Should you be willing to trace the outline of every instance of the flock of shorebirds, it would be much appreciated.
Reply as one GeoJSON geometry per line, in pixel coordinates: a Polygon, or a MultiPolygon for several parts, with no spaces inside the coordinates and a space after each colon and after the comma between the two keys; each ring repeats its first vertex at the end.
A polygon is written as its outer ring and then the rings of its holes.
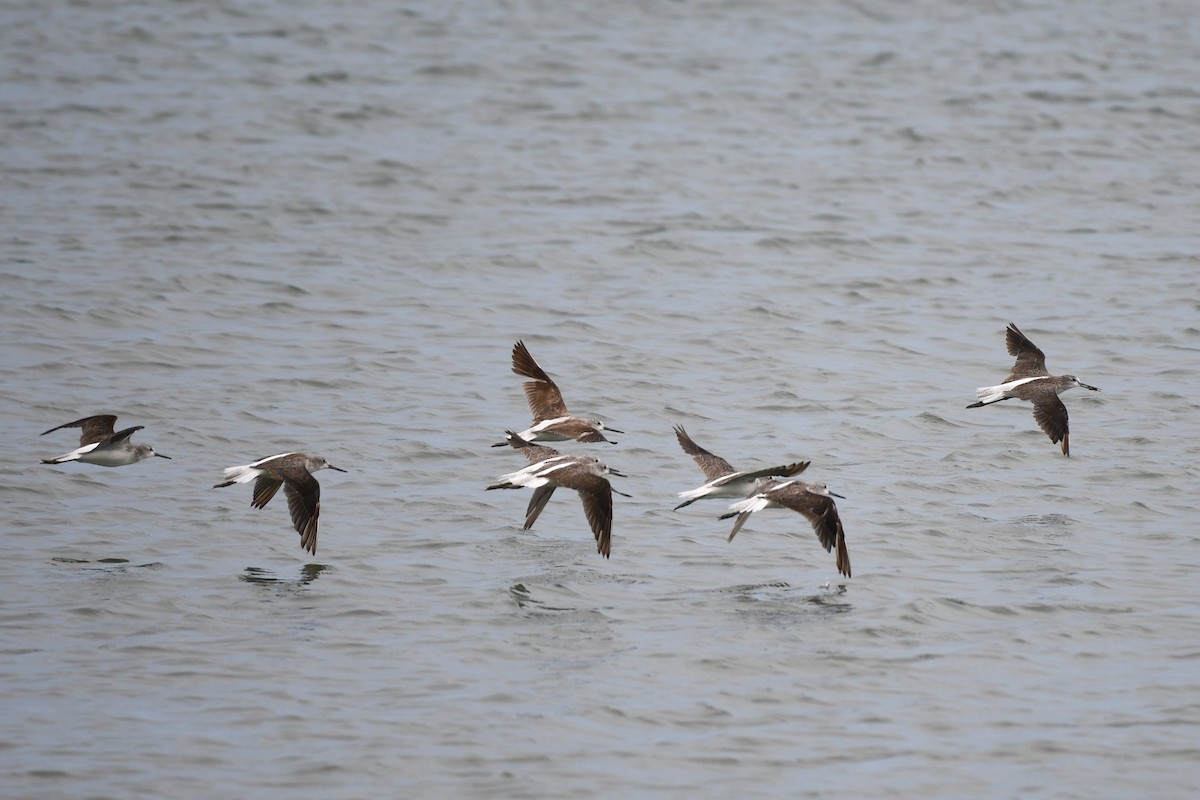
{"type": "MultiPolygon", "coordinates": [[[[538,442],[614,443],[605,434],[622,433],[595,419],[574,416],[569,412],[556,382],[540,367],[521,340],[512,349],[512,372],[526,378],[524,389],[533,420],[523,432],[506,431],[505,440],[492,446],[518,449],[530,463],[524,468],[501,476],[486,489],[532,489],[522,530],[530,529],[558,487],[577,491],[600,554],[609,558],[612,544],[612,493],[630,496],[612,487],[608,476],[625,477],[592,456],[565,455],[538,442]]],[[[680,493],[676,511],[702,499],[737,499],[719,519],[734,519],[730,542],[753,513],[767,508],[785,507],[805,516],[825,551],[835,553],[837,571],[850,578],[851,568],[844,531],[834,498],[845,498],[823,484],[795,479],[811,465],[805,461],[743,471],[696,444],[681,425],[673,429],[684,453],[691,456],[707,480],[701,486],[680,493]]],[[[1017,360],[1004,383],[976,389],[977,401],[966,408],[975,408],[1013,398],[1031,401],[1035,421],[1053,443],[1060,443],[1063,456],[1069,456],[1068,412],[1057,395],[1073,387],[1100,391],[1070,375],[1053,376],[1046,370],[1044,353],[1011,322],[1006,331],[1007,350],[1017,360]]],[[[223,470],[225,479],[214,488],[255,481],[251,506],[262,510],[282,485],[294,527],[301,537],[301,548],[315,556],[320,505],[320,486],[312,473],[327,468],[345,473],[322,458],[292,451],[223,470]]],[[[96,415],[52,428],[41,435],[65,428],[82,428],[79,448],[42,464],[77,462],[113,467],[129,465],[151,457],[168,458],[147,445],[130,443],[130,438],[142,425],[115,431],[116,415],[96,415]]]]}

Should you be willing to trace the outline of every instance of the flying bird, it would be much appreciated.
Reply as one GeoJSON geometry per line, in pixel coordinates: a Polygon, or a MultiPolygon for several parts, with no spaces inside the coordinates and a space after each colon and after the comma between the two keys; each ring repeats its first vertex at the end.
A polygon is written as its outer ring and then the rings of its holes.
{"type": "Polygon", "coordinates": [[[1069,457],[1069,433],[1067,409],[1057,395],[1076,386],[1098,392],[1097,387],[1082,383],[1073,375],[1051,376],[1045,365],[1045,354],[1022,333],[1013,322],[1006,328],[1006,342],[1008,353],[1016,358],[1012,371],[1002,384],[978,388],[976,394],[979,400],[965,408],[976,408],[1012,398],[1027,400],[1033,404],[1033,418],[1054,444],[1060,442],[1063,455],[1069,457]]]}
{"type": "Polygon", "coordinates": [[[851,577],[851,565],[845,541],[844,529],[833,498],[845,498],[841,495],[831,492],[824,483],[808,483],[800,481],[771,481],[767,486],[752,496],[730,506],[728,513],[722,515],[719,519],[737,518],[727,541],[732,540],[752,513],[767,508],[784,507],[800,513],[808,519],[819,541],[827,552],[835,550],[836,565],[839,572],[847,578],[851,577]]]}
{"type": "Polygon", "coordinates": [[[548,502],[555,489],[560,487],[577,490],[588,521],[597,543],[597,551],[606,558],[611,557],[612,493],[630,496],[612,487],[607,476],[626,477],[590,456],[566,456],[551,448],[535,445],[510,430],[505,443],[523,452],[531,463],[521,470],[500,476],[497,483],[488,486],[487,490],[529,488],[535,490],[527,508],[523,530],[529,530],[548,502]]]}
{"type": "Polygon", "coordinates": [[[42,464],[58,464],[73,461],[109,467],[126,466],[154,456],[170,459],[170,457],[155,452],[151,446],[146,444],[133,445],[130,441],[130,437],[145,426],[134,426],[114,433],[116,415],[95,415],[58,426],[39,434],[44,435],[65,428],[82,428],[80,447],[71,452],[55,458],[42,460],[42,464]]]}
{"type": "Polygon", "coordinates": [[[675,432],[679,443],[684,452],[692,456],[707,479],[706,483],[695,489],[678,493],[679,497],[686,499],[674,508],[681,509],[700,499],[707,498],[744,498],[757,489],[765,478],[794,476],[804,471],[811,463],[806,461],[749,471],[737,471],[724,459],[695,444],[681,425],[676,425],[675,432]]]}
{"type": "MultiPolygon", "coordinates": [[[[574,416],[570,414],[557,385],[536,362],[523,342],[518,340],[512,349],[512,372],[531,379],[523,385],[534,423],[518,435],[529,442],[574,440],[583,443],[611,442],[602,433],[606,430],[612,433],[624,433],[618,430],[607,428],[601,420],[574,416]]],[[[506,441],[495,443],[494,447],[506,446],[506,441]]]]}
{"type": "Polygon", "coordinates": [[[283,485],[293,525],[301,537],[301,548],[316,556],[318,522],[320,511],[320,485],[311,473],[326,468],[341,472],[347,471],[329,464],[324,458],[296,452],[291,452],[264,458],[247,465],[224,468],[225,481],[217,484],[212,488],[220,488],[239,483],[255,482],[251,506],[262,510],[283,485]]]}

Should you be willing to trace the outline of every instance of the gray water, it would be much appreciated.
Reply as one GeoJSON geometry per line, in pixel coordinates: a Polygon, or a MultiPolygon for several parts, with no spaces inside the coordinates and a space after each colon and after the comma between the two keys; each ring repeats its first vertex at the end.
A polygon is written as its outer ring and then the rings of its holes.
{"type": "Polygon", "coordinates": [[[0,563],[0,792],[16,798],[153,797],[1183,797],[1200,781],[1200,537],[1195,508],[1200,447],[1200,19],[1186,2],[413,2],[106,2],[7,3],[0,15],[0,259],[3,559],[0,563]],[[560,491],[530,533],[519,530],[528,493],[482,491],[521,456],[487,446],[530,418],[508,355],[519,337],[561,385],[569,405],[626,432],[615,447],[563,445],[619,468],[612,560],[600,558],[574,493],[560,491]],[[811,459],[806,476],[838,491],[855,576],[843,580],[801,516],[780,509],[757,514],[731,544],[719,501],[670,510],[702,477],[672,436],[673,424],[741,467],[811,459]],[[967,411],[975,390],[1008,374],[1003,328],[1011,319],[1047,352],[1049,365],[1104,390],[1068,392],[1073,456],[1064,458],[1018,401],[967,411]],[[319,556],[301,552],[282,497],[255,511],[247,485],[215,490],[222,468],[291,449],[321,454],[348,473],[324,472],[319,556]],[[120,469],[38,463],[74,448],[76,432],[42,430],[93,413],[113,413],[166,456],[120,469]]]}

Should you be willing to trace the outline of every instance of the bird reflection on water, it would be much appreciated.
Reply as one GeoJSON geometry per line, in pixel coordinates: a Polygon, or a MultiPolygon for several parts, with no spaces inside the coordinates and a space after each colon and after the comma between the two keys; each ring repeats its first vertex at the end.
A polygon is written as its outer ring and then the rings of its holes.
{"type": "Polygon", "coordinates": [[[314,563],[309,563],[302,566],[298,576],[290,578],[276,575],[272,570],[258,567],[246,567],[243,574],[239,575],[239,580],[248,583],[275,586],[284,586],[294,588],[304,587],[316,580],[329,565],[314,563]]]}

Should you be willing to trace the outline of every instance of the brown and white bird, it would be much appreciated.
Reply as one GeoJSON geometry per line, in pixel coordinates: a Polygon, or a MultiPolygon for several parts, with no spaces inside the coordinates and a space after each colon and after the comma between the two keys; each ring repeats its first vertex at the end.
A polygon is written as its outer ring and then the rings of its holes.
{"type": "Polygon", "coordinates": [[[677,493],[679,497],[686,499],[674,508],[681,509],[700,499],[707,498],[745,498],[763,484],[765,478],[794,476],[804,471],[810,465],[808,461],[770,467],[751,471],[737,471],[724,459],[711,453],[694,442],[681,425],[676,425],[675,432],[679,443],[684,452],[691,455],[707,479],[706,483],[695,489],[677,493]]]}
{"type": "Polygon", "coordinates": [[[566,456],[551,448],[534,445],[514,432],[508,431],[506,443],[523,452],[531,463],[522,470],[500,476],[497,483],[488,486],[487,490],[529,488],[535,490],[527,508],[523,530],[529,530],[548,502],[555,489],[560,487],[577,490],[588,521],[597,543],[597,551],[606,558],[611,557],[612,493],[631,496],[612,488],[607,476],[626,477],[590,456],[566,456]]]}
{"type": "Polygon", "coordinates": [[[1067,409],[1057,395],[1076,386],[1098,392],[1097,387],[1082,383],[1073,375],[1052,376],[1045,367],[1045,354],[1023,334],[1013,322],[1006,328],[1006,342],[1008,353],[1016,358],[1012,371],[1002,384],[977,388],[976,393],[979,400],[965,408],[975,408],[1013,398],[1032,402],[1035,421],[1053,443],[1061,443],[1062,454],[1069,457],[1069,430],[1067,409]]]}
{"type": "Polygon", "coordinates": [[[43,459],[42,464],[59,464],[74,461],[108,467],[126,466],[154,456],[170,459],[170,457],[155,452],[151,446],[146,444],[133,445],[130,441],[130,437],[145,426],[134,426],[114,433],[116,415],[95,415],[58,426],[39,434],[44,435],[65,428],[82,428],[80,447],[69,453],[50,459],[43,459]]]}
{"type": "Polygon", "coordinates": [[[737,518],[728,540],[732,540],[752,513],[766,508],[783,507],[800,513],[809,520],[817,537],[827,552],[834,551],[838,571],[847,578],[851,577],[851,565],[845,541],[844,530],[833,497],[845,498],[830,491],[824,483],[808,483],[800,481],[771,481],[767,486],[749,498],[731,505],[728,513],[722,515],[719,519],[737,518]]]}
{"type": "Polygon", "coordinates": [[[212,488],[220,488],[239,483],[255,482],[251,505],[261,510],[273,498],[280,486],[284,487],[293,524],[301,538],[301,548],[316,555],[318,524],[320,509],[320,484],[311,474],[326,467],[342,473],[347,471],[333,466],[323,458],[295,452],[266,457],[250,464],[223,469],[226,481],[217,484],[212,488]]]}
{"type": "MultiPolygon", "coordinates": [[[[612,433],[624,433],[618,430],[607,428],[601,420],[573,416],[569,412],[559,389],[555,383],[535,361],[522,341],[518,340],[512,349],[512,372],[533,379],[523,385],[534,423],[518,435],[528,442],[573,440],[583,443],[611,442],[601,433],[606,430],[612,433]]],[[[494,448],[506,445],[506,441],[495,443],[494,448]]]]}

